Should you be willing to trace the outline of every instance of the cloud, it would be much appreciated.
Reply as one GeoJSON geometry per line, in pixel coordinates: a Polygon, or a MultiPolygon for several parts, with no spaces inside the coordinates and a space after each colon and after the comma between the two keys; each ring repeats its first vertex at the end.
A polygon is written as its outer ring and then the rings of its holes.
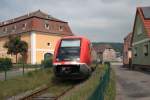
{"type": "Polygon", "coordinates": [[[55,17],[69,22],[69,24],[73,32],[77,35],[81,35],[85,36],[91,40],[92,41],[101,41],[107,42],[105,41],[114,42],[123,42],[123,39],[130,31],[131,33],[133,25],[136,9],[137,6],[149,6],[150,2],[149,0],[1,0],[0,3],[0,20],[6,20],[12,18],[40,9],[44,12],[50,14],[55,17]]]}

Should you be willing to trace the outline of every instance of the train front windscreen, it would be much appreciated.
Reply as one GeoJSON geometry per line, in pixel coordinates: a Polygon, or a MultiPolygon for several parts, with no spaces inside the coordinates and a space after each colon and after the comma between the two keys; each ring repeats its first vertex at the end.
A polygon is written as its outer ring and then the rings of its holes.
{"type": "Polygon", "coordinates": [[[58,52],[57,56],[56,60],[57,58],[57,61],[79,61],[80,59],[80,48],[81,40],[79,39],[63,39],[61,42],[58,52]]]}

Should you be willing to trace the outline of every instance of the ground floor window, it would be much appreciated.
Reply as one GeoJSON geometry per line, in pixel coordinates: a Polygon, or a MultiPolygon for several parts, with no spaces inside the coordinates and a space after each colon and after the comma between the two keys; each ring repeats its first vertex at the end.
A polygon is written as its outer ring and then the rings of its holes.
{"type": "Polygon", "coordinates": [[[133,51],[135,57],[136,55],[137,57],[137,47],[135,47],[133,51]]]}
{"type": "Polygon", "coordinates": [[[143,48],[143,52],[145,56],[148,56],[148,44],[145,44],[143,48]]]}

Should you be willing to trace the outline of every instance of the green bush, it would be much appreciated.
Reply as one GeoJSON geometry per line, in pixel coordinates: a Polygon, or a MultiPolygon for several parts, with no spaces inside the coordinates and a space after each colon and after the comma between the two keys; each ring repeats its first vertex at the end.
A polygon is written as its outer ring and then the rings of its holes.
{"type": "Polygon", "coordinates": [[[52,67],[52,58],[47,59],[41,61],[43,62],[41,63],[44,68],[48,68],[52,67]]]}
{"type": "Polygon", "coordinates": [[[104,62],[104,64],[110,66],[111,65],[110,62],[106,61],[108,62],[104,62]]]}
{"type": "Polygon", "coordinates": [[[28,72],[27,75],[28,77],[32,77],[33,76],[33,72],[28,72]]]}
{"type": "Polygon", "coordinates": [[[0,58],[0,70],[4,71],[5,70],[10,70],[8,69],[12,68],[12,62],[10,58],[0,58]]]}
{"type": "MultiPolygon", "coordinates": [[[[31,64],[24,64],[25,68],[36,68],[41,67],[41,64],[33,64],[35,65],[31,64]]],[[[18,64],[13,64],[13,67],[18,67],[16,68],[21,67],[24,65],[21,63],[16,63],[18,64]]]]}

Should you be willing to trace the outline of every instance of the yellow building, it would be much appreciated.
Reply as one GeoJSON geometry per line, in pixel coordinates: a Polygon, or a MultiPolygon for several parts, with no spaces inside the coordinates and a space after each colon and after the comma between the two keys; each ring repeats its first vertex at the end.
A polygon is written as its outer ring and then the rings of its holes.
{"type": "Polygon", "coordinates": [[[72,36],[73,34],[67,22],[57,19],[53,17],[38,10],[38,11],[30,13],[27,14],[10,20],[6,21],[0,23],[0,57],[11,57],[13,61],[14,62],[15,62],[15,58],[14,54],[13,56],[7,54],[7,49],[3,48],[4,43],[7,41],[8,41],[8,36],[11,35],[18,35],[22,38],[20,39],[23,40],[27,42],[28,44],[27,63],[30,64],[37,64],[41,63],[41,61],[45,59],[43,58],[54,53],[54,50],[57,40],[65,36],[72,36]]]}

